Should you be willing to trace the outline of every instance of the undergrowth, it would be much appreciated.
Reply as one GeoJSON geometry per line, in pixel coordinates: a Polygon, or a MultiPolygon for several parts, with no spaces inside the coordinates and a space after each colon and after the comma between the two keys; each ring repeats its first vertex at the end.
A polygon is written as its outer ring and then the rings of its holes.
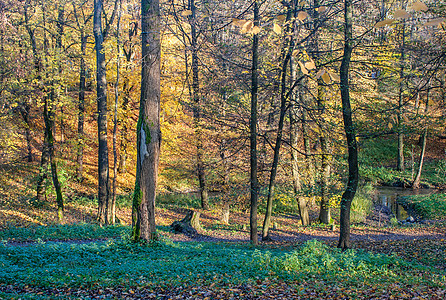
{"type": "Polygon", "coordinates": [[[398,200],[398,202],[412,210],[420,217],[426,219],[444,219],[446,216],[446,195],[442,193],[436,193],[428,195],[416,195],[403,197],[398,200]]]}
{"type": "Polygon", "coordinates": [[[162,241],[147,245],[130,243],[124,239],[86,244],[46,243],[42,242],[32,247],[24,247],[0,245],[0,284],[9,284],[59,288],[103,288],[116,286],[149,288],[163,286],[200,285],[213,285],[222,286],[247,283],[252,284],[267,279],[273,281],[323,280],[327,283],[360,287],[366,285],[389,285],[400,282],[438,286],[443,284],[444,275],[417,264],[402,260],[397,257],[352,250],[342,252],[315,240],[310,241],[291,252],[280,249],[262,249],[243,244],[187,243],[173,243],[169,241],[162,241]]]}

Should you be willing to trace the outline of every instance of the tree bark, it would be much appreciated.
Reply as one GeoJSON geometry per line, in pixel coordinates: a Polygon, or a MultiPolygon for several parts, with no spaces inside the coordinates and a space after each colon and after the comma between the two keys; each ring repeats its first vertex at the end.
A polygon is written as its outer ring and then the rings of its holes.
{"type": "MultiPolygon", "coordinates": [[[[331,220],[331,215],[328,196],[329,182],[330,172],[328,138],[325,118],[325,100],[326,96],[325,91],[325,84],[321,77],[317,81],[317,104],[319,116],[319,134],[321,166],[319,171],[320,175],[320,198],[321,196],[320,205],[319,220],[321,223],[328,224],[331,220]]],[[[320,63],[319,44],[319,35],[317,29],[320,23],[318,10],[314,12],[315,21],[314,28],[316,31],[312,40],[313,44],[313,49],[316,53],[316,59],[318,63],[320,63]]],[[[320,0],[314,0],[314,7],[320,7],[320,0]]]]}
{"type": "MultiPolygon", "coordinates": [[[[427,140],[428,130],[428,124],[426,120],[425,121],[424,128],[422,136],[422,141],[421,150],[417,172],[414,180],[412,184],[412,189],[416,189],[420,188],[420,182],[424,159],[427,140]]],[[[429,108],[429,93],[430,91],[428,87],[426,98],[424,114],[425,116],[423,117],[427,118],[429,116],[427,116],[429,108]]]]}
{"type": "Polygon", "coordinates": [[[87,37],[86,37],[83,29],[81,29],[81,48],[80,69],[80,73],[78,99],[78,117],[77,136],[78,140],[77,147],[77,156],[76,160],[77,164],[76,173],[76,177],[79,182],[83,182],[83,155],[85,138],[84,133],[84,126],[85,104],[86,78],[86,65],[85,60],[87,41],[87,37]]]}
{"type": "MultiPolygon", "coordinates": [[[[403,106],[404,78],[405,56],[405,22],[403,19],[402,31],[401,36],[402,34],[402,42],[400,50],[400,78],[398,99],[397,122],[398,120],[397,133],[398,146],[397,169],[399,171],[404,171],[405,167],[404,162],[404,149],[403,116],[404,112],[403,111],[403,106]]],[[[404,8],[404,5],[401,6],[404,8]]]]}
{"type": "Polygon", "coordinates": [[[357,190],[359,175],[357,146],[355,128],[353,122],[349,91],[349,77],[350,63],[353,45],[352,28],[352,0],[344,0],[344,50],[343,57],[340,69],[340,83],[344,128],[347,141],[348,153],[348,159],[349,173],[347,186],[342,196],[341,202],[340,225],[340,234],[338,246],[339,248],[346,249],[351,247],[350,238],[350,212],[351,204],[357,190]]]}
{"type": "Polygon", "coordinates": [[[137,128],[137,164],[135,188],[133,200],[132,219],[132,237],[134,241],[143,240],[148,241],[156,239],[155,207],[156,191],[161,140],[160,121],[160,57],[161,53],[160,46],[160,15],[159,0],[141,0],[142,16],[142,69],[141,94],[139,116],[137,128]]]}
{"type": "MultiPolygon", "coordinates": [[[[257,113],[258,91],[258,44],[259,40],[257,34],[253,34],[252,52],[251,87],[251,105],[250,128],[250,183],[251,187],[250,196],[250,240],[252,244],[256,245],[258,244],[257,221],[258,199],[259,189],[257,170],[258,169],[257,162],[257,113]]],[[[254,0],[254,26],[259,26],[259,5],[257,0],[254,0]]]]}
{"type": "Polygon", "coordinates": [[[97,71],[96,69],[97,85],[97,100],[98,122],[98,208],[97,217],[98,221],[103,223],[107,222],[106,217],[106,213],[109,197],[109,167],[108,156],[107,133],[107,92],[106,69],[105,55],[103,47],[104,39],[102,29],[102,18],[103,4],[102,0],[94,0],[94,10],[93,25],[95,41],[96,59],[97,71]]]}
{"type": "Polygon", "coordinates": [[[110,223],[114,225],[116,221],[116,191],[118,168],[117,145],[117,134],[118,120],[117,116],[118,112],[119,88],[120,74],[120,49],[121,45],[120,40],[120,34],[121,26],[120,28],[121,14],[121,8],[122,0],[119,0],[117,27],[116,35],[117,43],[116,47],[117,49],[117,60],[116,71],[115,94],[114,110],[113,131],[113,174],[112,193],[110,209],[107,210],[111,215],[105,219],[110,220],[110,223]]]}

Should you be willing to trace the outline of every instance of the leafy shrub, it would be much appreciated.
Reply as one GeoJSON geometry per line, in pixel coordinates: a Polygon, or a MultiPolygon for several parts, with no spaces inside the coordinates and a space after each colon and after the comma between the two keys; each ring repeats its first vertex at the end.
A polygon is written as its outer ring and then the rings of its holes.
{"type": "Polygon", "coordinates": [[[416,195],[403,197],[398,200],[398,202],[406,207],[410,210],[413,210],[418,216],[422,218],[433,219],[442,219],[446,218],[446,195],[442,193],[435,193],[428,195],[416,195]]]}

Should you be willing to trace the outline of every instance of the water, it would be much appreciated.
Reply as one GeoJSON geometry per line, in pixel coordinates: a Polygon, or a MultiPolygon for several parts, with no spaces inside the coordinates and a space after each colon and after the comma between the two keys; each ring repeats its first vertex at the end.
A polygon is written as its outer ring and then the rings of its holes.
{"type": "Polygon", "coordinates": [[[414,195],[429,194],[435,193],[437,191],[433,189],[419,189],[415,190],[406,188],[394,187],[384,187],[380,186],[375,188],[376,189],[375,200],[374,198],[375,203],[388,207],[396,217],[399,220],[403,220],[408,219],[409,215],[402,205],[398,204],[397,201],[399,197],[414,195]]]}

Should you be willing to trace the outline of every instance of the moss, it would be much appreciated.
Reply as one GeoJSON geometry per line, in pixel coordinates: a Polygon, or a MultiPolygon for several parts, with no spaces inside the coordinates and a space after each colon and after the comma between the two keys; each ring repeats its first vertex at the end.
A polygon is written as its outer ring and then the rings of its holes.
{"type": "Polygon", "coordinates": [[[150,127],[147,125],[147,121],[144,121],[143,117],[140,116],[138,119],[137,125],[137,129],[138,137],[137,135],[138,142],[140,141],[139,134],[141,130],[141,126],[144,131],[145,135],[145,142],[147,146],[151,141],[150,127]]]}

